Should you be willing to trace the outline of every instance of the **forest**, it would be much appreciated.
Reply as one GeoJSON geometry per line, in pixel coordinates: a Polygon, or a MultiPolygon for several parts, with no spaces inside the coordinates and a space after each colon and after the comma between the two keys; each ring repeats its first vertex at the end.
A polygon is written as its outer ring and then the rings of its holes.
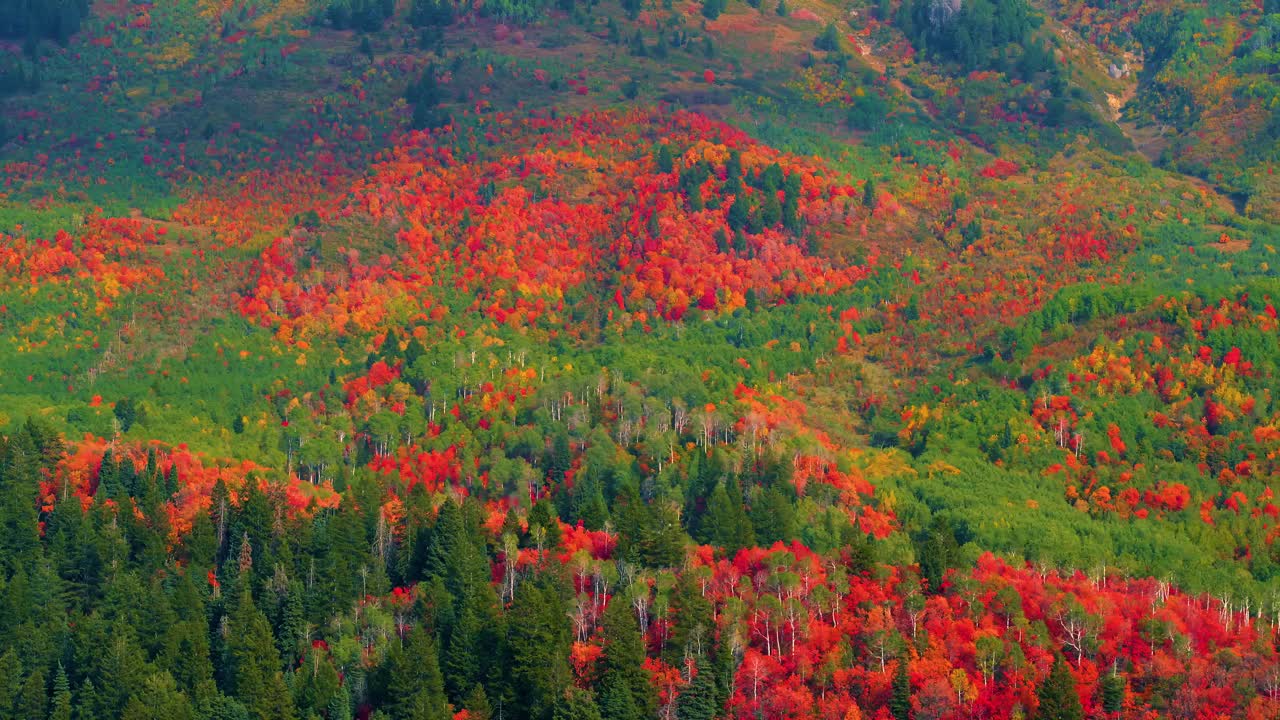
{"type": "Polygon", "coordinates": [[[649,720],[1274,719],[1280,716],[1280,412],[1275,392],[1280,365],[1275,71],[1280,9],[1270,2],[1014,0],[475,0],[97,0],[0,2],[0,720],[649,720]]]}

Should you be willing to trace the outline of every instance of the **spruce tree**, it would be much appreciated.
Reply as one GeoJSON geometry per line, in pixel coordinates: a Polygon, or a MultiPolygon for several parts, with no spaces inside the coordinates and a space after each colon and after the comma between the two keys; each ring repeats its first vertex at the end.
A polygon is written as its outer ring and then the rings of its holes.
{"type": "Polygon", "coordinates": [[[677,697],[676,716],[678,720],[714,720],[718,712],[717,701],[717,692],[714,674],[704,656],[699,656],[696,661],[696,673],[689,686],[677,697]]]}
{"type": "Polygon", "coordinates": [[[328,720],[352,720],[352,715],[350,691],[347,687],[346,683],[343,683],[331,698],[328,704],[325,716],[328,720]]]}
{"type": "Polygon", "coordinates": [[[304,589],[299,581],[291,581],[280,601],[279,616],[276,631],[277,647],[286,666],[294,666],[300,658],[300,649],[306,633],[306,621],[303,604],[304,589]]]}
{"type": "Polygon", "coordinates": [[[604,715],[609,718],[621,717],[614,712],[616,708],[625,715],[648,719],[656,714],[657,701],[643,665],[645,658],[644,642],[639,630],[638,622],[628,603],[624,599],[615,597],[606,607],[602,620],[602,633],[604,641],[604,658],[602,664],[600,703],[604,715]]]}
{"type": "MultiPolygon", "coordinates": [[[[194,720],[195,713],[189,698],[186,694],[179,690],[173,677],[168,672],[159,672],[148,677],[129,700],[122,715],[122,720],[194,720]]],[[[287,717],[283,715],[261,715],[262,720],[287,717]]]]}
{"type": "Polygon", "coordinates": [[[657,171],[661,173],[671,173],[674,169],[674,161],[671,149],[669,143],[661,143],[655,154],[655,163],[657,171]]]}
{"type": "Polygon", "coordinates": [[[737,231],[745,228],[748,222],[750,206],[748,201],[744,193],[737,193],[734,197],[733,201],[726,216],[726,221],[731,230],[737,231]]]}
{"type": "Polygon", "coordinates": [[[231,618],[228,642],[236,698],[246,705],[252,716],[277,720],[291,720],[296,716],[292,700],[284,681],[280,658],[267,619],[254,605],[251,591],[246,588],[239,595],[238,605],[231,618]]]}
{"type": "Polygon", "coordinates": [[[425,628],[420,625],[413,628],[401,646],[394,648],[388,660],[386,672],[386,695],[383,708],[393,720],[449,720],[452,716],[452,711],[446,699],[435,642],[425,628]]]}
{"type": "Polygon", "coordinates": [[[1101,703],[1104,711],[1108,713],[1119,713],[1123,708],[1126,686],[1126,678],[1113,670],[1112,672],[1106,674],[1099,683],[1100,687],[1101,703]]]}
{"type": "Polygon", "coordinates": [[[49,720],[72,720],[73,704],[73,699],[68,678],[63,665],[59,662],[53,685],[52,707],[49,716],[49,720]]]}
{"type": "Polygon", "coordinates": [[[38,668],[25,679],[19,693],[15,709],[15,718],[27,719],[28,718],[37,719],[46,718],[48,697],[44,672],[38,668]]]}
{"type": "Polygon", "coordinates": [[[464,709],[468,712],[468,718],[475,720],[490,720],[493,716],[493,709],[483,685],[476,683],[468,694],[463,704],[464,709]]]}
{"type": "Polygon", "coordinates": [[[1084,714],[1082,705],[1076,689],[1076,681],[1061,653],[1056,655],[1054,663],[1049,674],[1037,691],[1039,703],[1035,718],[1039,720],[1083,720],[1084,714]]]}
{"type": "Polygon", "coordinates": [[[556,702],[552,716],[552,720],[602,720],[602,714],[595,698],[590,691],[571,686],[556,702]]]}
{"type": "Polygon", "coordinates": [[[899,659],[892,683],[892,694],[889,705],[890,712],[895,720],[910,720],[911,714],[911,686],[907,659],[905,655],[899,659]]]}
{"type": "Polygon", "coordinates": [[[0,657],[0,717],[6,717],[14,705],[22,687],[23,675],[22,665],[14,648],[8,647],[0,657]]]}
{"type": "Polygon", "coordinates": [[[118,716],[122,712],[131,693],[140,686],[151,670],[146,663],[144,651],[138,644],[131,627],[118,621],[110,627],[107,646],[102,649],[102,657],[99,670],[100,688],[97,692],[97,709],[100,715],[118,716]]]}
{"type": "Polygon", "coordinates": [[[305,716],[312,714],[321,715],[329,709],[335,698],[340,695],[340,677],[327,652],[314,648],[309,651],[303,664],[299,669],[295,677],[293,690],[296,704],[301,714],[305,716]]]}
{"type": "Polygon", "coordinates": [[[754,544],[754,535],[751,523],[741,503],[736,482],[718,483],[709,500],[707,510],[700,523],[701,536],[704,542],[724,548],[731,555],[743,548],[754,544]],[[730,488],[736,492],[731,493],[730,488]]]}
{"type": "Polygon", "coordinates": [[[444,681],[450,697],[458,701],[463,700],[479,678],[481,621],[477,613],[470,603],[464,603],[450,634],[447,650],[444,656],[443,669],[444,681]]]}
{"type": "Polygon", "coordinates": [[[775,487],[769,487],[756,496],[751,508],[750,517],[757,544],[767,547],[777,542],[786,542],[795,538],[795,511],[789,499],[775,487]]]}
{"type": "Polygon", "coordinates": [[[715,627],[712,603],[705,597],[695,572],[687,571],[679,574],[670,597],[671,614],[672,620],[669,640],[666,647],[666,659],[674,665],[689,655],[701,656],[705,647],[709,650],[715,627]]]}
{"type": "Polygon", "coordinates": [[[99,702],[95,687],[89,679],[85,679],[75,697],[74,720],[96,720],[99,702]]]}
{"type": "Polygon", "coordinates": [[[548,720],[560,698],[572,682],[568,661],[571,633],[568,617],[568,609],[552,578],[544,576],[524,580],[517,589],[509,614],[514,620],[509,629],[510,675],[515,696],[514,711],[518,716],[532,720],[548,720]]]}
{"type": "Polygon", "coordinates": [[[0,577],[21,567],[29,566],[39,546],[36,504],[41,467],[40,453],[30,433],[19,431],[0,446],[0,577]]]}

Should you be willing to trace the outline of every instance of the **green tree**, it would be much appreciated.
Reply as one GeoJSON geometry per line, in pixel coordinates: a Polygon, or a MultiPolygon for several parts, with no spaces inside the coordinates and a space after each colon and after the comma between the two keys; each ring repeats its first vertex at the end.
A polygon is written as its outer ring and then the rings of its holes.
{"type": "Polygon", "coordinates": [[[140,410],[135,405],[132,399],[126,397],[116,401],[113,412],[119,423],[122,432],[128,432],[133,425],[140,420],[140,410]]]}
{"type": "Polygon", "coordinates": [[[266,617],[254,605],[251,591],[246,588],[240,592],[238,606],[230,619],[227,645],[230,656],[236,698],[244,703],[252,716],[264,720],[292,720],[296,715],[291,696],[285,684],[279,655],[266,617]]]}
{"type": "Polygon", "coordinates": [[[840,35],[834,23],[828,23],[824,30],[815,40],[814,45],[816,49],[824,51],[838,51],[840,48],[840,35]]]}
{"type": "Polygon", "coordinates": [[[305,717],[311,714],[321,715],[328,711],[340,694],[340,677],[328,653],[318,648],[312,648],[308,652],[302,665],[294,675],[293,686],[295,702],[301,714],[305,717]]]}
{"type": "Polygon", "coordinates": [[[722,482],[716,484],[707,505],[707,511],[701,519],[699,529],[703,542],[723,548],[731,555],[743,548],[754,545],[753,529],[749,518],[740,501],[741,493],[737,491],[737,483],[732,481],[722,482]],[[730,484],[733,491],[732,497],[726,484],[730,484]]]}
{"type": "Polygon", "coordinates": [[[1037,691],[1039,703],[1035,717],[1039,720],[1083,720],[1084,712],[1076,687],[1076,681],[1064,658],[1060,653],[1056,655],[1054,663],[1049,674],[1037,691]]]}
{"type": "Polygon", "coordinates": [[[794,539],[796,535],[795,511],[789,499],[777,487],[770,487],[758,493],[753,503],[750,514],[751,523],[754,530],[755,542],[762,546],[770,546],[777,542],[785,542],[794,539]]]}
{"type": "Polygon", "coordinates": [[[677,697],[676,714],[677,720],[713,720],[718,715],[717,692],[714,673],[703,655],[696,658],[696,673],[689,686],[677,697]]]}
{"type": "Polygon", "coordinates": [[[601,712],[594,696],[590,691],[572,686],[556,701],[551,720],[602,720],[601,712]]]}
{"type": "Polygon", "coordinates": [[[908,669],[908,661],[905,655],[899,659],[892,683],[892,694],[890,699],[889,708],[894,720],[911,720],[911,684],[908,669]]]}
{"type": "Polygon", "coordinates": [[[957,567],[961,561],[957,532],[948,517],[938,514],[932,520],[928,528],[915,537],[917,557],[920,567],[921,575],[927,580],[929,592],[934,593],[940,592],[948,570],[957,567]]]}
{"type": "MultiPolygon", "coordinates": [[[[122,720],[193,720],[195,713],[188,696],[179,689],[173,677],[168,672],[161,672],[148,677],[128,702],[122,716],[122,720]]],[[[263,719],[280,717],[267,715],[263,719]]]]}
{"type": "Polygon", "coordinates": [[[600,701],[605,717],[620,719],[626,717],[648,718],[656,715],[657,701],[643,665],[645,658],[644,642],[639,630],[638,622],[628,603],[618,598],[608,604],[602,617],[602,634],[604,641],[604,656],[602,664],[600,701]]]}
{"type": "MultiPolygon", "coordinates": [[[[0,571],[11,573],[21,567],[29,567],[39,547],[36,502],[42,465],[40,452],[31,433],[24,430],[16,433],[5,441],[0,442],[0,571]]],[[[7,573],[0,572],[1,578],[7,573]]]]}
{"type": "Polygon", "coordinates": [[[414,129],[431,130],[446,124],[449,120],[448,115],[441,110],[440,106],[443,99],[443,94],[439,87],[435,65],[430,65],[422,72],[417,81],[410,84],[405,93],[405,99],[412,108],[411,125],[414,129]]]}
{"type": "Polygon", "coordinates": [[[738,231],[744,229],[747,225],[749,219],[750,207],[749,202],[744,193],[739,193],[734,196],[733,201],[726,216],[726,221],[731,230],[738,231]]]}
{"type": "Polygon", "coordinates": [[[525,580],[517,589],[509,614],[519,620],[511,624],[508,643],[511,655],[510,674],[515,696],[516,714],[531,720],[548,720],[571,680],[568,662],[571,633],[567,606],[550,576],[541,576],[525,580]]]}
{"type": "Polygon", "coordinates": [[[1108,713],[1117,713],[1123,710],[1123,706],[1127,683],[1125,677],[1117,672],[1113,671],[1106,674],[1100,679],[1099,688],[1103,710],[1108,713]]]}
{"type": "Polygon", "coordinates": [[[49,716],[49,720],[72,720],[73,706],[73,698],[68,678],[63,665],[59,662],[53,685],[52,707],[49,716]]]}
{"type": "Polygon", "coordinates": [[[27,718],[38,719],[47,717],[47,707],[48,697],[44,672],[38,668],[25,679],[18,695],[14,718],[27,718]]]}
{"type": "Polygon", "coordinates": [[[383,708],[393,720],[447,720],[452,717],[452,711],[445,696],[443,679],[440,671],[437,650],[434,640],[424,627],[420,625],[413,628],[403,643],[393,649],[387,663],[387,685],[383,708]]]}
{"type": "Polygon", "coordinates": [[[98,697],[94,684],[89,679],[85,679],[75,697],[75,706],[73,716],[75,720],[93,720],[97,717],[98,697]]]}
{"type": "Polygon", "coordinates": [[[671,149],[669,143],[661,143],[655,153],[655,163],[657,171],[661,173],[670,173],[674,171],[674,161],[671,149]]]}

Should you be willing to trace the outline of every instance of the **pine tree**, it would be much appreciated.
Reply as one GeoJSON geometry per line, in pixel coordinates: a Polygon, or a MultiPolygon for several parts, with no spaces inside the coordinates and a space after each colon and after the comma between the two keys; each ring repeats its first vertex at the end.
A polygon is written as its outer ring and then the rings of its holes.
{"type": "Polygon", "coordinates": [[[630,712],[641,719],[656,715],[657,701],[643,665],[645,658],[644,641],[640,634],[638,622],[628,603],[616,597],[606,608],[602,620],[602,633],[604,641],[604,657],[602,665],[600,703],[604,715],[610,718],[619,717],[614,708],[628,716],[630,712]]]}
{"type": "Polygon", "coordinates": [[[515,715],[532,720],[547,720],[571,681],[568,659],[571,635],[567,608],[551,577],[538,576],[526,580],[518,586],[509,614],[514,619],[509,630],[510,674],[514,695],[515,715]]]}
{"type": "Polygon", "coordinates": [[[296,704],[303,717],[311,714],[320,715],[327,711],[340,692],[340,677],[327,652],[313,648],[308,652],[304,662],[295,675],[294,683],[294,695],[296,704]]]}
{"type": "Polygon", "coordinates": [[[749,214],[750,206],[745,194],[740,192],[735,195],[732,203],[726,216],[726,221],[731,230],[738,231],[745,228],[749,219],[749,214]]]}
{"type": "Polygon", "coordinates": [[[38,520],[36,505],[41,466],[41,456],[30,432],[19,431],[0,446],[0,577],[30,563],[38,548],[38,520]]]}
{"type": "MultiPolygon", "coordinates": [[[[188,695],[179,690],[173,677],[167,671],[150,675],[128,702],[122,715],[122,720],[193,720],[196,716],[188,695]]],[[[263,720],[286,717],[282,715],[259,715],[263,720]]]]}
{"type": "Polygon", "coordinates": [[[530,546],[536,545],[535,529],[542,529],[542,548],[548,548],[555,547],[560,543],[561,537],[560,525],[552,503],[547,499],[543,498],[538,501],[529,512],[528,522],[530,546]]]}
{"type": "Polygon", "coordinates": [[[236,698],[243,702],[253,716],[276,720],[292,720],[295,716],[295,710],[284,680],[281,663],[267,619],[254,605],[252,595],[246,587],[239,595],[238,605],[230,620],[230,630],[228,642],[236,698]]]}
{"type": "Polygon", "coordinates": [[[72,720],[72,695],[68,678],[63,665],[59,662],[53,685],[53,700],[49,720],[72,720]]]}
{"type": "Polygon", "coordinates": [[[701,536],[704,542],[724,548],[730,554],[754,544],[753,529],[736,491],[737,483],[730,481],[718,483],[709,500],[707,510],[700,523],[701,536]],[[735,490],[732,496],[726,484],[735,490]]]}
{"type": "Polygon", "coordinates": [[[156,660],[157,665],[171,674],[179,686],[197,702],[205,700],[216,691],[208,635],[208,622],[202,618],[184,619],[172,625],[167,632],[156,660]]]}
{"type": "Polygon", "coordinates": [[[445,683],[449,696],[456,700],[463,700],[479,678],[481,620],[469,602],[465,603],[460,612],[450,634],[447,650],[444,656],[443,671],[445,683]]]}
{"type": "Polygon", "coordinates": [[[138,644],[132,627],[118,621],[110,628],[109,639],[103,653],[100,669],[101,688],[97,693],[98,700],[96,709],[101,715],[117,716],[122,712],[131,693],[140,686],[150,671],[146,662],[144,651],[138,644]]]}
{"type": "Polygon", "coordinates": [[[557,482],[563,482],[566,472],[570,469],[572,458],[568,434],[561,430],[554,435],[552,447],[547,466],[551,478],[557,482]]]}
{"type": "Polygon", "coordinates": [[[96,720],[98,709],[98,698],[95,687],[89,679],[85,679],[75,697],[74,720],[96,720]]]}
{"type": "Polygon", "coordinates": [[[957,566],[960,561],[960,551],[956,531],[949,519],[943,515],[936,515],[927,529],[915,538],[921,574],[927,582],[929,593],[940,593],[947,571],[957,566]]]}
{"type": "Polygon", "coordinates": [[[1100,682],[1101,705],[1106,713],[1119,713],[1123,708],[1126,689],[1126,678],[1114,670],[1103,676],[1100,682]]]}
{"type": "Polygon", "coordinates": [[[704,596],[698,575],[694,572],[685,571],[679,574],[671,594],[670,604],[672,621],[669,640],[666,647],[666,659],[674,665],[689,655],[702,656],[705,649],[709,649],[715,628],[712,603],[704,596]]]}
{"type": "Polygon", "coordinates": [[[608,720],[643,720],[647,717],[636,703],[635,697],[630,688],[624,680],[615,676],[608,676],[602,681],[599,693],[599,709],[602,716],[608,720]]]}
{"type": "Polygon", "coordinates": [[[716,700],[717,692],[714,674],[704,656],[699,656],[696,661],[696,674],[687,688],[677,697],[676,716],[678,720],[714,720],[718,712],[716,700]]]}
{"type": "Polygon", "coordinates": [[[137,422],[139,413],[133,402],[130,398],[122,398],[115,403],[113,412],[120,424],[120,428],[122,432],[128,432],[131,427],[137,422]]]}
{"type": "Polygon", "coordinates": [[[352,720],[352,715],[350,691],[345,683],[343,683],[329,701],[325,715],[328,720],[352,720]]]}
{"type": "Polygon", "coordinates": [[[785,542],[795,538],[795,512],[791,503],[785,495],[775,487],[770,487],[759,493],[756,497],[751,509],[750,517],[755,536],[755,542],[762,546],[770,546],[777,542],[785,542]]]}
{"type": "Polygon", "coordinates": [[[671,149],[669,143],[661,143],[655,154],[655,162],[656,168],[659,173],[670,173],[674,171],[674,161],[671,149]]]}
{"type": "Polygon", "coordinates": [[[294,581],[289,584],[280,602],[279,620],[276,634],[278,651],[286,666],[294,666],[300,658],[300,649],[306,629],[306,621],[303,605],[304,588],[300,582],[294,581]]]}
{"type": "Polygon", "coordinates": [[[393,720],[449,720],[453,714],[445,695],[435,642],[425,628],[420,625],[413,628],[401,646],[394,648],[387,664],[386,696],[383,707],[393,720]]]}
{"type": "Polygon", "coordinates": [[[488,699],[484,686],[477,682],[468,694],[463,705],[464,709],[468,712],[468,718],[472,720],[490,720],[493,716],[493,712],[491,704],[488,699]]]}
{"type": "Polygon", "coordinates": [[[1035,717],[1039,720],[1083,720],[1084,714],[1082,705],[1076,689],[1076,681],[1061,653],[1056,655],[1054,663],[1049,674],[1037,691],[1039,705],[1035,717]]]}
{"type": "Polygon", "coordinates": [[[602,713],[594,697],[590,691],[571,686],[556,702],[552,716],[552,720],[602,720],[602,713]]]}
{"type": "Polygon", "coordinates": [[[823,32],[815,41],[814,45],[816,49],[824,51],[836,51],[840,49],[840,35],[834,23],[828,23],[823,32]]]}
{"type": "Polygon", "coordinates": [[[904,656],[899,659],[897,667],[892,683],[892,694],[889,706],[890,712],[895,720],[911,720],[911,686],[907,658],[904,656]]]}
{"type": "Polygon", "coordinates": [[[15,709],[15,718],[27,718],[38,719],[46,717],[48,696],[46,686],[44,672],[38,668],[25,679],[19,693],[15,709]]]}
{"type": "Polygon", "coordinates": [[[23,671],[20,660],[14,648],[8,647],[0,657],[0,717],[8,717],[10,710],[14,705],[22,687],[23,671]]]}

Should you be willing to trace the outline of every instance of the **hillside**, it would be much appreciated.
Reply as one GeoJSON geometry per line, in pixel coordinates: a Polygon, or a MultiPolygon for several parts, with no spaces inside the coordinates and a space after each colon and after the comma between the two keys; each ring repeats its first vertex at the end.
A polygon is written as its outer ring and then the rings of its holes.
{"type": "Polygon", "coordinates": [[[1280,544],[1277,278],[1275,34],[1280,12],[1272,3],[738,0],[491,0],[225,0],[0,2],[0,718],[640,719],[645,718],[1280,718],[1280,544]]]}

